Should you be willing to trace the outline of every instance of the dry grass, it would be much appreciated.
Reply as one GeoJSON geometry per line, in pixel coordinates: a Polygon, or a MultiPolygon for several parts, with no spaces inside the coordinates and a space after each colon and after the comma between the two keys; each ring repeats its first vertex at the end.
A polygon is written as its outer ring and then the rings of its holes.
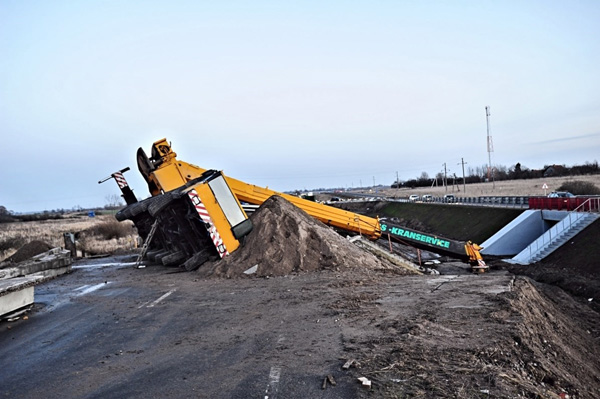
{"type": "Polygon", "coordinates": [[[123,223],[119,222],[115,219],[111,220],[103,221],[104,222],[95,225],[85,230],[84,232],[86,236],[97,236],[106,240],[117,239],[127,237],[132,231],[132,223],[123,223]]]}
{"type": "Polygon", "coordinates": [[[553,191],[558,191],[559,187],[565,183],[575,181],[586,181],[600,187],[600,175],[590,175],[586,176],[542,178],[538,179],[498,181],[495,184],[489,183],[466,184],[466,193],[463,192],[463,185],[461,184],[452,187],[452,182],[450,179],[447,189],[443,186],[435,187],[426,187],[411,189],[408,188],[379,190],[379,194],[384,193],[390,196],[407,197],[412,194],[422,195],[426,194],[430,194],[434,196],[442,196],[445,194],[454,194],[461,197],[494,196],[542,196],[553,191]],[[548,185],[548,189],[544,192],[543,185],[548,185]]]}
{"type": "Polygon", "coordinates": [[[55,220],[28,222],[21,222],[0,224],[0,262],[15,253],[23,245],[36,239],[47,243],[53,247],[64,247],[64,233],[80,233],[77,242],[77,248],[83,250],[90,255],[116,252],[122,250],[131,250],[137,246],[137,234],[131,222],[117,222],[112,215],[103,215],[92,218],[85,216],[55,220]]]}

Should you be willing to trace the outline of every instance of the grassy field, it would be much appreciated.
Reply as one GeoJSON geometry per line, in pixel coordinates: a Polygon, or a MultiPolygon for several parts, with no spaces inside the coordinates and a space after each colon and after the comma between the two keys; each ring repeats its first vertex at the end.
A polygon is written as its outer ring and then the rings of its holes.
{"type": "Polygon", "coordinates": [[[111,253],[120,250],[129,250],[135,248],[137,244],[137,234],[131,222],[117,222],[112,215],[101,215],[91,218],[86,216],[70,217],[58,220],[6,223],[0,224],[0,262],[13,255],[21,246],[33,241],[42,241],[53,247],[64,247],[64,233],[80,233],[77,242],[77,248],[91,255],[111,253]]]}
{"type": "MultiPolygon", "coordinates": [[[[522,180],[514,180],[500,181],[493,183],[485,183],[467,184],[464,192],[462,183],[452,187],[452,179],[447,187],[440,186],[436,187],[428,187],[409,189],[408,188],[379,190],[379,193],[399,197],[407,197],[412,194],[422,195],[429,194],[435,196],[442,196],[445,194],[452,194],[463,197],[492,196],[542,196],[556,190],[564,183],[570,181],[588,181],[600,188],[600,175],[585,175],[587,176],[565,177],[558,177],[522,180]],[[546,190],[542,189],[544,184],[549,188],[546,190]]],[[[457,183],[461,180],[457,178],[457,183]]]]}

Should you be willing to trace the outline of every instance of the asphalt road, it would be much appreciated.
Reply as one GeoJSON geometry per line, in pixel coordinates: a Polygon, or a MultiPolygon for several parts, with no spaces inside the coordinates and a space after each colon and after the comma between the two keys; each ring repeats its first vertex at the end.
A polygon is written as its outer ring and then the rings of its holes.
{"type": "Polygon", "coordinates": [[[324,291],[320,274],[272,279],[200,280],[192,274],[157,266],[134,270],[130,257],[113,257],[76,263],[73,273],[36,286],[34,307],[27,315],[27,319],[0,323],[0,395],[4,397],[35,398],[119,398],[128,397],[161,398],[354,398],[361,389],[351,373],[340,368],[344,357],[339,316],[326,305],[339,299],[335,291],[324,291]],[[338,383],[322,390],[323,378],[330,373],[338,383]]]}

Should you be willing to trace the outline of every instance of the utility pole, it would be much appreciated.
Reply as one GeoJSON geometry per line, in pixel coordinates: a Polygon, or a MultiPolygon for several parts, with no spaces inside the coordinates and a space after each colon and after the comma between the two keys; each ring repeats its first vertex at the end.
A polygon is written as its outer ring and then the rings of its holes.
{"type": "Polygon", "coordinates": [[[448,191],[447,186],[447,172],[446,163],[443,164],[444,168],[444,182],[445,192],[447,192],[448,191]]]}
{"type": "Polygon", "coordinates": [[[493,185],[493,189],[495,189],[494,173],[491,161],[491,152],[493,152],[493,146],[492,137],[490,134],[490,106],[485,106],[486,113],[487,135],[487,140],[488,162],[489,160],[488,167],[488,182],[491,178],[493,185]]]}
{"type": "Polygon", "coordinates": [[[461,158],[462,169],[463,179],[463,193],[466,193],[466,188],[465,173],[464,166],[467,162],[466,161],[465,163],[463,158],[461,158]]]}

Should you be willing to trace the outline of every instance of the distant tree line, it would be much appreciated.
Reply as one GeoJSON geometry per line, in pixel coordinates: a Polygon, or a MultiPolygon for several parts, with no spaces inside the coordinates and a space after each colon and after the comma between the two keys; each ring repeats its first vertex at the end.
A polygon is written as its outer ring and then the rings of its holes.
{"type": "Polygon", "coordinates": [[[78,205],[70,209],[62,209],[64,208],[49,210],[45,210],[40,212],[21,214],[9,210],[4,206],[0,205],[0,223],[25,222],[62,219],[77,215],[82,216],[87,215],[88,211],[93,210],[97,216],[98,215],[102,214],[102,209],[108,210],[113,209],[107,206],[103,208],[84,209],[78,205]]]}
{"type": "Polygon", "coordinates": [[[25,214],[15,214],[14,212],[7,210],[5,206],[0,206],[0,223],[7,223],[21,221],[23,222],[28,221],[37,221],[55,219],[62,219],[64,214],[68,212],[68,211],[64,209],[60,209],[35,213],[25,214]]]}
{"type": "MultiPolygon", "coordinates": [[[[22,214],[16,213],[8,209],[4,206],[0,205],[0,223],[21,222],[36,221],[56,219],[63,219],[67,214],[71,215],[75,212],[86,212],[86,210],[79,205],[75,205],[70,209],[60,208],[38,212],[22,214]]],[[[96,211],[96,214],[100,214],[101,209],[110,210],[120,209],[124,206],[122,200],[121,196],[114,194],[114,195],[105,196],[106,204],[103,208],[98,207],[88,209],[96,211]]]]}
{"type": "MultiPolygon", "coordinates": [[[[541,169],[530,169],[520,163],[518,163],[508,168],[506,166],[498,165],[493,166],[493,179],[496,181],[539,178],[546,177],[579,176],[600,173],[598,161],[588,162],[581,165],[576,165],[569,167],[565,165],[546,165],[541,169]]],[[[441,185],[461,184],[463,183],[462,175],[458,176],[454,173],[447,173],[445,177],[443,172],[438,172],[434,178],[430,177],[427,172],[422,172],[420,176],[416,178],[403,181],[402,180],[395,182],[390,186],[393,188],[405,188],[428,187],[437,185],[441,185]]],[[[465,183],[469,184],[474,183],[480,183],[488,181],[488,166],[485,165],[477,167],[469,167],[468,171],[465,175],[465,183]]]]}

